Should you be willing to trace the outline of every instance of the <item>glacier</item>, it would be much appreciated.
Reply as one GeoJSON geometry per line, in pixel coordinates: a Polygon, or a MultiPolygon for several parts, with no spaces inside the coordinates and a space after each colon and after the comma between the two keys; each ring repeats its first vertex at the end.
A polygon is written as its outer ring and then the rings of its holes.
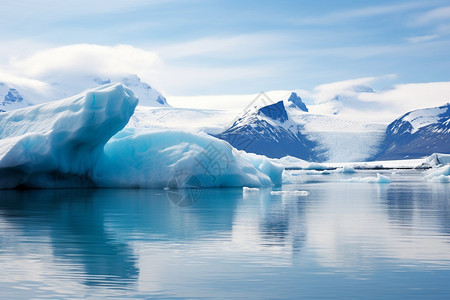
{"type": "Polygon", "coordinates": [[[196,133],[177,130],[151,130],[147,128],[125,128],[133,114],[139,101],[132,90],[121,84],[107,84],[66,99],[7,112],[0,113],[0,188],[67,188],[90,187],[125,188],[170,188],[209,187],[255,187],[281,184],[283,167],[262,156],[252,155],[235,149],[227,143],[204,133],[196,133]]]}

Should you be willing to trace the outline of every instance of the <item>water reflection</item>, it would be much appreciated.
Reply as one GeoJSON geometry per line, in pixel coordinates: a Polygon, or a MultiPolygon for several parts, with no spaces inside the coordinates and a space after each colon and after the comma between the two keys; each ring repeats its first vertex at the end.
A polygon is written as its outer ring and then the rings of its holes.
{"type": "Polygon", "coordinates": [[[123,285],[134,281],[138,278],[139,270],[136,263],[136,259],[130,246],[115,239],[114,235],[106,229],[104,215],[104,206],[96,200],[97,191],[93,190],[31,190],[27,191],[1,191],[0,196],[0,212],[3,220],[18,230],[34,237],[49,236],[54,256],[75,265],[82,265],[85,273],[85,285],[123,285]]]}
{"type": "Polygon", "coordinates": [[[438,285],[450,272],[450,185],[426,183],[414,177],[407,181],[396,180],[386,185],[344,182],[334,175],[318,181],[286,186],[282,188],[307,190],[311,194],[306,197],[289,194],[271,196],[270,189],[247,194],[240,189],[202,189],[195,201],[177,201],[189,198],[189,190],[60,190],[0,191],[0,263],[4,270],[0,277],[0,290],[3,291],[5,282],[12,286],[55,292],[61,286],[72,291],[70,297],[90,296],[90,292],[102,290],[104,297],[114,296],[113,289],[120,289],[125,297],[236,298],[294,298],[298,295],[340,297],[356,295],[369,289],[379,296],[393,295],[394,291],[419,287],[425,290],[445,290],[445,285],[438,285]],[[323,282],[333,286],[330,290],[324,289],[323,282]],[[421,280],[430,277],[434,280],[421,280]]]}
{"type": "Polygon", "coordinates": [[[305,197],[287,194],[283,195],[271,196],[268,192],[262,193],[260,198],[262,207],[258,223],[259,233],[264,241],[262,245],[269,246],[288,246],[292,247],[293,252],[298,252],[302,248],[307,236],[307,227],[304,213],[308,202],[305,197]]]}
{"type": "Polygon", "coordinates": [[[386,205],[388,215],[391,223],[396,225],[397,228],[412,229],[419,225],[424,226],[428,225],[446,234],[450,234],[450,188],[448,184],[432,183],[422,181],[418,181],[412,185],[408,182],[401,183],[390,185],[379,191],[379,196],[380,202],[386,205]]]}

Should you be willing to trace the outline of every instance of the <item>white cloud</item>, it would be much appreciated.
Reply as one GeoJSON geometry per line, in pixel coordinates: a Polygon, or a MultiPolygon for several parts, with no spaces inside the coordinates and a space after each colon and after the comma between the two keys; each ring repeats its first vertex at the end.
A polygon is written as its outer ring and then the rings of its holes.
{"type": "Polygon", "coordinates": [[[162,62],[155,53],[136,48],[128,45],[106,46],[87,44],[75,44],[77,45],[64,46],[41,51],[25,59],[20,59],[16,58],[11,61],[11,66],[25,75],[30,77],[39,78],[46,78],[63,75],[67,73],[74,74],[102,74],[109,75],[130,73],[150,76],[161,66],[162,62]]]}
{"type": "Polygon", "coordinates": [[[43,92],[47,89],[49,88],[48,84],[42,81],[35,79],[24,77],[17,76],[0,70],[0,82],[5,82],[12,85],[12,86],[22,88],[28,88],[42,91],[43,92]]]}
{"type": "Polygon", "coordinates": [[[274,51],[282,51],[284,47],[282,45],[288,41],[288,37],[282,34],[267,34],[248,34],[224,37],[216,37],[214,36],[202,38],[186,42],[178,43],[159,48],[157,52],[164,58],[175,59],[193,56],[211,56],[223,58],[242,58],[260,56],[265,54],[269,56],[274,54],[274,51]]]}
{"type": "MultiPolygon", "coordinates": [[[[296,90],[306,103],[312,113],[331,115],[337,111],[337,118],[368,123],[389,123],[406,112],[417,109],[444,105],[445,103],[450,101],[450,82],[440,82],[399,84],[388,89],[378,90],[371,90],[369,86],[382,82],[392,80],[396,75],[385,75],[387,76],[361,78],[329,83],[317,86],[313,91],[296,90]],[[308,104],[311,100],[314,104],[308,104]]],[[[226,109],[242,110],[259,95],[255,94],[221,95],[181,96],[167,96],[168,102],[175,106],[193,108],[226,109]]],[[[273,102],[287,99],[292,91],[287,90],[267,91],[266,93],[273,102]]]]}
{"type": "MultiPolygon", "coordinates": [[[[30,90],[36,90],[42,93],[49,89],[49,83],[72,82],[83,76],[102,76],[109,77],[114,75],[137,74],[143,81],[147,82],[165,94],[166,90],[172,91],[189,90],[189,86],[200,87],[206,93],[209,86],[213,87],[240,82],[241,87],[249,78],[253,80],[277,75],[275,67],[266,64],[254,66],[217,66],[178,65],[171,61],[167,62],[156,53],[126,45],[106,46],[87,44],[73,45],[42,50],[24,58],[17,57],[1,68],[0,80],[30,90]]],[[[312,112],[331,113],[339,106],[339,117],[374,122],[388,122],[406,112],[415,109],[441,105],[450,100],[450,82],[435,82],[397,85],[391,88],[372,92],[368,87],[375,85],[380,87],[380,82],[391,81],[396,75],[388,75],[377,77],[365,77],[319,85],[311,91],[298,91],[306,103],[316,103],[309,106],[312,112]],[[339,101],[332,100],[340,95],[339,101]]],[[[258,93],[239,95],[220,95],[176,97],[168,95],[168,102],[175,106],[198,108],[225,109],[242,109],[254,100],[258,93]]],[[[220,53],[222,45],[218,44],[202,50],[202,45],[210,43],[211,39],[187,43],[186,54],[177,54],[177,51],[183,51],[183,47],[178,44],[169,49],[167,56],[175,57],[182,55],[195,55],[199,53],[220,53]]],[[[274,102],[289,97],[290,90],[267,92],[274,102]]],[[[235,51],[243,41],[242,37],[231,38],[230,49],[235,51]]],[[[73,83],[78,89],[82,81],[73,83]]],[[[256,40],[266,41],[263,37],[257,37],[256,40]]]]}
{"type": "Polygon", "coordinates": [[[404,113],[411,110],[430,107],[439,106],[444,104],[450,102],[450,82],[431,82],[427,83],[413,83],[396,85],[391,89],[371,94],[369,93],[360,95],[360,98],[365,101],[375,101],[383,104],[389,107],[389,105],[394,104],[404,113]]]}
{"type": "Polygon", "coordinates": [[[431,35],[418,36],[406,38],[407,41],[414,43],[419,43],[428,41],[433,40],[439,38],[439,35],[435,34],[431,35]]]}
{"type": "Polygon", "coordinates": [[[416,23],[421,25],[426,24],[432,23],[439,22],[443,20],[447,20],[450,19],[450,6],[445,6],[447,7],[440,7],[429,11],[419,16],[415,21],[416,23]]]}
{"type": "MultiPolygon", "coordinates": [[[[121,75],[136,74],[143,80],[162,92],[171,91],[191,91],[200,87],[206,92],[209,87],[225,85],[240,79],[244,80],[262,78],[276,74],[270,64],[259,65],[245,64],[241,66],[227,65],[204,65],[192,63],[188,65],[176,62],[176,56],[186,56],[221,51],[221,45],[202,50],[198,46],[204,45],[205,41],[192,43],[190,47],[186,48],[179,44],[167,48],[167,57],[163,57],[156,52],[133,47],[128,45],[106,46],[91,44],[78,44],[44,49],[27,56],[18,56],[14,57],[0,68],[20,77],[31,78],[50,83],[69,83],[76,80],[80,81],[84,78],[90,76],[98,76],[104,79],[121,75]],[[183,51],[187,53],[175,54],[183,51]]],[[[237,53],[240,44],[245,38],[239,37],[229,39],[236,41],[219,55],[233,55],[225,53],[228,51],[237,53]]]]}
{"type": "Polygon", "coordinates": [[[383,79],[390,79],[395,78],[395,74],[388,75],[377,77],[367,77],[354,79],[335,82],[320,85],[314,88],[314,90],[311,96],[315,101],[316,103],[320,103],[331,100],[337,95],[357,95],[355,88],[360,87],[369,87],[369,85],[376,81],[379,81],[383,79]]]}
{"type": "MultiPolygon", "coordinates": [[[[170,104],[177,107],[181,107],[210,109],[231,110],[242,111],[250,105],[255,106],[261,106],[287,99],[292,91],[284,90],[275,90],[266,92],[263,98],[260,93],[244,94],[214,95],[186,96],[166,96],[167,99],[170,104]]],[[[309,92],[296,90],[299,94],[304,95],[309,92]]]]}
{"type": "Polygon", "coordinates": [[[332,23],[340,21],[345,21],[357,18],[364,18],[385,15],[393,14],[410,10],[428,5],[427,3],[415,2],[406,3],[387,5],[374,6],[355,9],[339,11],[315,17],[308,17],[302,18],[295,22],[303,24],[324,24],[332,23]]]}
{"type": "Polygon", "coordinates": [[[417,109],[440,106],[450,101],[450,82],[441,82],[398,84],[388,89],[370,92],[363,92],[353,89],[360,84],[365,85],[371,84],[380,79],[375,77],[370,77],[322,85],[314,89],[315,93],[310,94],[317,104],[311,107],[311,112],[316,113],[331,114],[337,112],[338,117],[350,120],[379,123],[388,123],[407,112],[417,109]]]}

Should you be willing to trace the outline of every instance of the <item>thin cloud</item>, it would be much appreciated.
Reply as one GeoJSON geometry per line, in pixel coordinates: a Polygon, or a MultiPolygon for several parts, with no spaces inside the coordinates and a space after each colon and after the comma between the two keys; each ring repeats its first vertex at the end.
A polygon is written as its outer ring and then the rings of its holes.
{"type": "Polygon", "coordinates": [[[40,78],[54,77],[56,75],[64,75],[65,73],[76,74],[103,74],[107,75],[112,74],[146,74],[159,68],[161,61],[157,54],[127,45],[107,46],[88,44],[77,44],[73,45],[53,48],[40,51],[25,59],[15,58],[11,60],[11,66],[17,71],[29,77],[40,78]]]}
{"type": "Polygon", "coordinates": [[[353,19],[361,18],[372,17],[383,15],[395,14],[396,13],[408,11],[430,5],[426,3],[414,2],[411,3],[406,3],[390,5],[376,6],[366,7],[358,9],[347,10],[339,11],[334,13],[324,14],[320,16],[314,17],[309,17],[303,18],[297,23],[304,24],[327,24],[336,22],[341,21],[347,21],[353,19]]]}
{"type": "Polygon", "coordinates": [[[257,33],[253,34],[248,34],[223,37],[211,36],[185,42],[177,43],[161,47],[156,51],[163,57],[169,59],[176,59],[197,56],[210,56],[226,58],[231,58],[254,57],[265,53],[273,55],[273,50],[281,50],[281,45],[288,41],[289,37],[283,34],[257,33]]]}
{"type": "Polygon", "coordinates": [[[412,43],[420,43],[429,41],[434,40],[440,37],[438,36],[440,35],[434,34],[433,35],[429,35],[419,36],[404,38],[408,41],[412,43]]]}
{"type": "Polygon", "coordinates": [[[440,22],[444,20],[449,20],[450,18],[450,6],[445,6],[447,7],[440,7],[429,11],[421,15],[415,19],[415,23],[421,25],[440,22]]]}

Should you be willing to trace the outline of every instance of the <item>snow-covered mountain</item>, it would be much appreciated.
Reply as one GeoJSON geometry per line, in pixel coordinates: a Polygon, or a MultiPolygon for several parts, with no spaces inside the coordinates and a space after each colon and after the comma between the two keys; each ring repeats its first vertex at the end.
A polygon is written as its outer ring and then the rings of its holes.
{"type": "Polygon", "coordinates": [[[236,148],[274,158],[280,158],[287,155],[305,160],[323,162],[342,162],[415,158],[421,158],[436,153],[450,153],[450,104],[438,107],[412,111],[397,119],[388,126],[377,124],[368,124],[340,119],[336,116],[322,115],[307,113],[307,108],[303,109],[291,102],[299,96],[293,92],[288,101],[282,101],[260,108],[254,108],[235,121],[231,126],[215,136],[227,141],[236,148]]]}
{"type": "Polygon", "coordinates": [[[279,158],[287,155],[311,161],[362,161],[373,157],[379,150],[379,146],[384,136],[385,125],[367,124],[343,120],[333,116],[318,115],[307,113],[306,105],[300,100],[301,105],[291,100],[301,98],[293,92],[287,101],[281,101],[264,107],[251,109],[238,119],[228,128],[215,136],[227,141],[236,148],[274,158],[279,158]]]}
{"type": "Polygon", "coordinates": [[[41,82],[41,88],[31,88],[12,83],[0,82],[0,110],[5,111],[9,111],[34,105],[57,100],[77,94],[87,89],[93,88],[113,82],[121,83],[125,86],[133,90],[139,99],[139,105],[153,107],[165,107],[169,106],[164,96],[148,84],[144,82],[136,75],[118,76],[117,75],[108,77],[93,75],[78,75],[69,74],[56,78],[47,78],[41,82]]]}
{"type": "Polygon", "coordinates": [[[20,94],[18,90],[14,88],[9,86],[8,84],[0,82],[0,111],[5,111],[17,109],[22,108],[28,106],[24,102],[23,96],[20,94]]]}
{"type": "Polygon", "coordinates": [[[249,111],[231,125],[233,126],[215,136],[226,141],[238,149],[253,153],[265,155],[272,158],[280,158],[288,155],[298,157],[307,160],[317,160],[317,155],[314,149],[318,146],[303,134],[289,118],[285,107],[283,101],[260,108],[255,111],[249,111]]]}
{"type": "Polygon", "coordinates": [[[381,147],[380,154],[375,158],[380,159],[392,159],[419,158],[436,153],[450,153],[450,103],[443,106],[431,108],[415,110],[407,113],[394,121],[387,127],[385,140],[381,147]]]}
{"type": "Polygon", "coordinates": [[[288,99],[289,107],[295,107],[303,111],[307,112],[309,111],[305,104],[302,100],[300,96],[295,92],[292,92],[289,98],[288,99]]]}
{"type": "MultiPolygon", "coordinates": [[[[307,107],[297,92],[287,93],[279,102],[260,107],[253,107],[243,113],[227,110],[187,109],[170,107],[162,95],[135,75],[108,77],[85,75],[45,78],[38,90],[9,83],[0,83],[0,111],[9,111],[62,98],[78,93],[86,88],[93,88],[113,82],[120,82],[133,91],[140,100],[139,105],[126,126],[130,128],[145,128],[151,130],[179,129],[195,132],[203,132],[225,140],[238,149],[275,158],[290,156],[310,161],[325,162],[340,162],[363,161],[378,159],[395,159],[424,157],[435,152],[450,153],[449,144],[449,105],[428,109],[422,109],[410,112],[399,118],[388,126],[381,124],[369,124],[341,118],[339,112],[342,107],[360,107],[362,103],[354,103],[350,94],[340,96],[334,100],[325,102],[325,105],[336,104],[329,114],[312,113],[317,107],[311,106],[307,107]]],[[[373,90],[365,86],[353,87],[358,92],[371,94],[373,90]]]]}

